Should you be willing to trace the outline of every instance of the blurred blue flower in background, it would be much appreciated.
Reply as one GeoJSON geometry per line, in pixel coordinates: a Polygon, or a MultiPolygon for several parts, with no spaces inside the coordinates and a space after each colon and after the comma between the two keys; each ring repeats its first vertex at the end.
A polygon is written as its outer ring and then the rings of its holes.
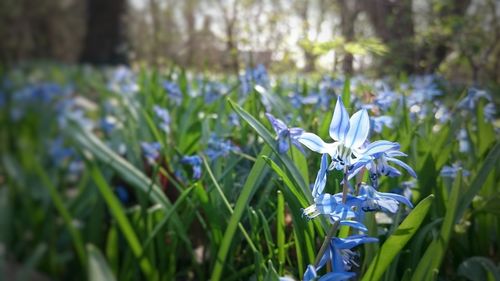
{"type": "Polygon", "coordinates": [[[162,85],[168,96],[176,105],[180,105],[181,104],[183,99],[183,95],[177,83],[169,81],[163,81],[162,85]]]}
{"type": "Polygon", "coordinates": [[[383,127],[386,127],[392,129],[393,127],[393,118],[390,116],[386,115],[382,115],[380,116],[370,117],[371,125],[374,131],[378,133],[381,133],[383,129],[383,127]]]}
{"type": "Polygon", "coordinates": [[[469,176],[470,172],[467,170],[463,169],[460,163],[459,162],[455,162],[457,163],[454,163],[450,166],[443,166],[442,171],[441,169],[440,174],[442,177],[455,178],[460,170],[462,171],[462,176],[466,177],[469,176]]]}
{"type": "Polygon", "coordinates": [[[193,174],[193,179],[197,180],[201,178],[201,170],[202,160],[200,156],[196,155],[191,155],[193,156],[186,156],[182,157],[181,162],[181,163],[186,164],[192,166],[193,174]]]}
{"type": "Polygon", "coordinates": [[[141,148],[144,156],[150,165],[154,165],[159,157],[160,156],[161,144],[158,142],[150,142],[152,143],[146,142],[141,142],[141,148]]]}
{"type": "Polygon", "coordinates": [[[157,118],[159,119],[160,123],[159,127],[168,134],[170,131],[170,126],[171,120],[170,115],[167,109],[162,108],[159,106],[155,105],[153,108],[153,110],[157,118]]]}
{"type": "Polygon", "coordinates": [[[266,113],[266,116],[270,122],[273,128],[277,135],[278,147],[278,153],[286,153],[290,148],[290,144],[296,146],[299,150],[304,151],[298,139],[304,131],[303,129],[297,127],[289,128],[282,120],[275,118],[271,113],[266,113]]]}

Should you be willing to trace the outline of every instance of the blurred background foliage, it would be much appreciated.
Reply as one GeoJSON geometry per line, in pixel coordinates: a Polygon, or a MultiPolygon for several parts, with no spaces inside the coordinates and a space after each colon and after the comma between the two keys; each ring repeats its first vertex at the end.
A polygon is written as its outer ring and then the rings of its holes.
{"type": "Polygon", "coordinates": [[[319,71],[342,71],[349,74],[361,73],[379,76],[403,72],[407,74],[439,73],[452,81],[481,83],[500,80],[500,4],[494,0],[403,0],[399,1],[385,0],[364,1],[360,0],[313,0],[297,1],[275,0],[188,0],[184,1],[164,0],[46,0],[40,1],[18,0],[5,0],[0,3],[0,60],[6,64],[35,59],[47,59],[72,63],[83,62],[102,64],[127,64],[144,63],[158,65],[176,64],[189,69],[236,73],[248,66],[263,64],[278,73],[292,71],[310,72],[319,71]]]}

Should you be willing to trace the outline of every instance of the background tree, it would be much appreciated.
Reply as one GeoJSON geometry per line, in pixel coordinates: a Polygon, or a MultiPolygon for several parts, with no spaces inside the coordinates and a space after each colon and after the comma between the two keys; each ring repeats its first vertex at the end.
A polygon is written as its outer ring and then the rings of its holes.
{"type": "Polygon", "coordinates": [[[127,4],[125,0],[87,0],[86,25],[86,33],[81,56],[80,61],[85,63],[100,64],[124,64],[128,62],[126,51],[125,32],[122,20],[125,13],[127,4]]]}

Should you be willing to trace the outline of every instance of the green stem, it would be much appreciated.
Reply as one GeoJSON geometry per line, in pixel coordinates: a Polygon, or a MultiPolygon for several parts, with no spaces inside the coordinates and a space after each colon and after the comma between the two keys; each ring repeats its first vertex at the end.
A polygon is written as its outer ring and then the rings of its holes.
{"type": "MultiPolygon", "coordinates": [[[[316,257],[314,265],[316,267],[318,267],[320,261],[323,255],[327,249],[330,242],[332,238],[337,231],[340,223],[340,219],[336,221],[335,221],[331,228],[330,228],[316,257]]],[[[344,181],[343,187],[342,204],[345,204],[347,197],[348,189],[347,168],[346,166],[344,169],[344,176],[343,183],[344,181]]]]}

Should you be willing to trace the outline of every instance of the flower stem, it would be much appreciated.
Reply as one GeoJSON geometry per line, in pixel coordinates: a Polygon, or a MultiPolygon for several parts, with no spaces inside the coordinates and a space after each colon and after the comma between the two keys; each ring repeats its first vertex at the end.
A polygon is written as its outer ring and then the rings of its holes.
{"type": "MultiPolygon", "coordinates": [[[[340,223],[340,219],[339,219],[334,222],[332,226],[329,230],[317,255],[315,260],[314,267],[318,267],[320,261],[323,255],[327,249],[333,236],[334,236],[338,229],[340,223]]],[[[344,170],[343,188],[342,203],[343,204],[345,204],[347,197],[348,190],[347,167],[344,170]]]]}

